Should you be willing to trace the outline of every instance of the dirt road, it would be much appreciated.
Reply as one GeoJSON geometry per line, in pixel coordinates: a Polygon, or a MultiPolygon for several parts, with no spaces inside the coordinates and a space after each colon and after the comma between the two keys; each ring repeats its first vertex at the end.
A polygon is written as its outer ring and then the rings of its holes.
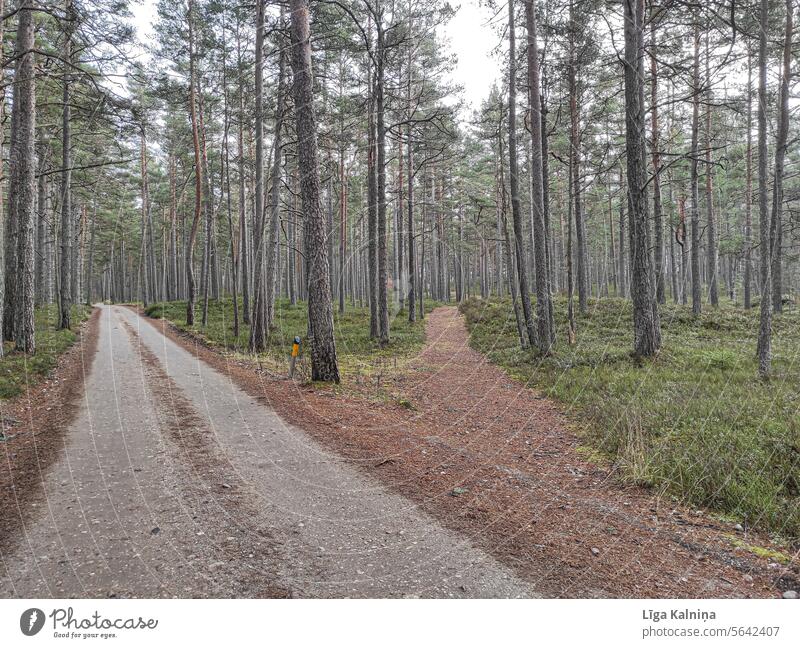
{"type": "Polygon", "coordinates": [[[65,434],[64,449],[43,473],[40,494],[15,491],[14,502],[20,513],[19,532],[0,543],[0,597],[253,597],[266,596],[465,597],[536,597],[536,589],[463,535],[441,525],[413,502],[362,473],[236,386],[229,378],[193,356],[129,309],[102,305],[98,345],[77,416],[65,434]]]}

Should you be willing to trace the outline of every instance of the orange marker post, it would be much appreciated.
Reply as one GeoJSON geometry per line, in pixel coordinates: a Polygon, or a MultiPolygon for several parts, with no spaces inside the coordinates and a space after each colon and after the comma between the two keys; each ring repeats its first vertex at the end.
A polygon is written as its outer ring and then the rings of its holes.
{"type": "Polygon", "coordinates": [[[293,341],[291,355],[290,360],[289,379],[293,378],[295,368],[296,360],[299,355],[300,351],[301,338],[296,335],[293,341]]]}

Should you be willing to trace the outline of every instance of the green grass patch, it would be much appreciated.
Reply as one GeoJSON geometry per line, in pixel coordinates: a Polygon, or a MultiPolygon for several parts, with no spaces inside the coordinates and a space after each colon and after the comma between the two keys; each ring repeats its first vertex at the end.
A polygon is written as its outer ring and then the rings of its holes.
{"type": "MultiPolygon", "coordinates": [[[[35,333],[36,353],[31,356],[15,351],[13,343],[4,343],[4,356],[0,361],[0,398],[11,398],[23,392],[27,386],[35,384],[55,366],[59,356],[76,341],[76,333],[72,330],[56,330],[58,308],[54,303],[35,308],[35,333]]],[[[88,318],[92,310],[89,306],[77,305],[72,307],[72,319],[73,329],[88,318]]]]}
{"type": "Polygon", "coordinates": [[[712,508],[796,542],[800,536],[800,315],[793,309],[774,318],[773,377],[768,381],[759,380],[755,355],[758,309],[747,312],[728,303],[695,319],[687,307],[668,305],[661,310],[663,345],[659,357],[643,362],[632,357],[632,314],[630,302],[617,299],[591,300],[588,316],[577,318],[577,342],[573,347],[567,344],[566,301],[556,300],[558,343],[552,356],[544,358],[520,349],[510,301],[473,299],[462,305],[471,333],[471,344],[511,374],[561,402],[581,422],[586,444],[621,468],[623,474],[634,481],[662,489],[688,503],[712,508]]]}
{"type": "MultiPolygon", "coordinates": [[[[382,349],[377,342],[369,337],[369,309],[354,307],[348,304],[345,313],[340,315],[334,308],[334,327],[340,371],[344,374],[374,374],[416,354],[423,345],[425,338],[424,322],[408,323],[406,310],[390,313],[390,344],[382,349]]],[[[201,337],[209,344],[240,354],[247,354],[250,329],[244,324],[240,305],[240,329],[238,337],[233,335],[233,314],[232,299],[209,301],[208,322],[206,326],[201,325],[202,305],[198,305],[195,315],[195,324],[190,327],[185,324],[186,301],[157,303],[150,306],[145,311],[148,316],[167,319],[180,329],[201,337]]],[[[288,299],[277,299],[274,325],[269,335],[267,352],[259,356],[259,362],[271,364],[275,370],[284,371],[288,366],[293,338],[298,335],[302,338],[301,354],[306,356],[307,312],[305,301],[292,305],[288,299]]],[[[434,307],[436,302],[426,302],[426,313],[434,307]]]]}

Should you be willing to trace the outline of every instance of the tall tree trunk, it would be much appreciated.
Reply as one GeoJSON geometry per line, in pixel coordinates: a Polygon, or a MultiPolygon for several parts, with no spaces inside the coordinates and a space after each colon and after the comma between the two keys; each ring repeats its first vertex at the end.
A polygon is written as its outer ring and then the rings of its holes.
{"type": "Polygon", "coordinates": [[[519,279],[519,287],[525,323],[529,344],[537,347],[537,335],[533,317],[526,268],[524,248],[524,237],[519,192],[516,121],[516,49],[514,0],[509,0],[508,5],[509,49],[509,97],[508,101],[509,113],[508,123],[509,141],[509,167],[511,202],[517,264],[517,272],[519,279]]]}
{"type": "Polygon", "coordinates": [[[64,47],[64,72],[62,98],[62,170],[61,174],[62,190],[61,219],[60,304],[58,329],[69,329],[71,325],[70,312],[72,301],[71,283],[73,232],[71,182],[71,168],[72,164],[71,151],[71,66],[73,62],[72,33],[75,17],[71,0],[66,0],[67,30],[64,47]]]}
{"type": "Polygon", "coordinates": [[[375,89],[376,99],[377,168],[377,225],[376,229],[378,262],[378,302],[379,342],[383,346],[389,343],[388,280],[387,222],[386,207],[386,136],[384,95],[386,54],[385,49],[385,34],[382,22],[383,18],[380,2],[376,2],[378,7],[376,15],[377,39],[376,85],[375,89]]]}
{"type": "Polygon", "coordinates": [[[759,109],[758,113],[759,131],[759,200],[761,223],[762,289],[760,313],[761,317],[758,345],[759,371],[762,376],[768,376],[771,370],[771,349],[772,309],[774,305],[774,292],[781,287],[773,282],[770,273],[775,271],[774,257],[780,244],[778,233],[782,216],[783,188],[785,158],[788,146],[789,114],[789,92],[793,21],[793,0],[786,0],[785,35],[783,53],[783,62],[779,104],[779,115],[776,141],[771,220],[769,224],[769,232],[765,231],[767,219],[766,108],[766,34],[768,23],[767,0],[762,0],[759,55],[759,109]]]}
{"type": "Polygon", "coordinates": [[[196,97],[196,70],[194,44],[194,0],[188,0],[187,17],[189,37],[189,60],[190,66],[189,93],[190,115],[194,153],[195,177],[195,196],[194,215],[186,248],[185,256],[187,287],[187,302],[186,321],[187,325],[194,325],[194,308],[196,296],[196,290],[193,265],[194,261],[194,249],[197,232],[202,211],[202,198],[203,186],[201,154],[198,127],[196,97]]]}
{"type": "Polygon", "coordinates": [[[517,276],[515,272],[514,254],[508,230],[507,214],[508,210],[508,200],[505,183],[503,164],[504,155],[503,140],[503,121],[502,117],[504,110],[501,102],[500,109],[500,119],[498,124],[497,137],[498,144],[497,175],[498,194],[497,199],[497,218],[499,227],[501,231],[502,242],[505,246],[505,255],[506,271],[518,335],[521,348],[526,349],[530,346],[520,302],[518,298],[517,276]]]}
{"type": "Polygon", "coordinates": [[[264,164],[263,109],[263,63],[265,7],[265,0],[257,0],[256,7],[255,72],[255,142],[254,219],[255,223],[253,245],[254,262],[253,285],[253,303],[249,347],[251,353],[263,352],[266,348],[267,340],[266,301],[266,293],[263,276],[265,249],[264,241],[265,219],[263,182],[264,178],[263,168],[264,164]]]}
{"type": "Polygon", "coordinates": [[[644,0],[625,0],[625,102],[627,173],[629,200],[632,245],[631,254],[631,294],[633,305],[634,351],[639,356],[652,356],[658,352],[660,343],[660,326],[657,306],[651,282],[650,254],[648,242],[648,207],[646,186],[648,181],[645,159],[646,142],[643,97],[644,78],[643,71],[643,42],[644,0]]]}
{"type": "MultiPolygon", "coordinates": [[[[340,108],[339,119],[339,184],[340,188],[339,205],[339,264],[338,289],[339,313],[344,315],[347,283],[346,278],[346,269],[349,265],[347,259],[347,248],[348,220],[347,215],[348,195],[347,176],[345,158],[345,133],[344,110],[340,108]]],[[[339,99],[344,96],[344,66],[342,57],[339,67],[339,99]]]]}
{"type": "Polygon", "coordinates": [[[705,32],[705,44],[706,54],[705,58],[706,88],[707,97],[706,102],[705,144],[706,152],[706,197],[707,225],[707,267],[709,290],[709,299],[711,306],[716,308],[719,304],[718,287],[718,255],[716,241],[716,224],[713,206],[713,159],[711,145],[711,137],[712,97],[710,72],[709,31],[705,32]]]}
{"type": "Polygon", "coordinates": [[[279,284],[280,215],[281,163],[283,152],[282,138],[286,96],[285,81],[285,53],[282,48],[279,54],[279,76],[276,101],[277,108],[275,122],[275,136],[273,146],[273,157],[270,181],[270,224],[267,253],[266,280],[266,330],[273,325],[274,317],[276,288],[279,284]]]}
{"type": "Polygon", "coordinates": [[[625,184],[622,166],[619,167],[619,204],[618,239],[619,244],[618,257],[618,276],[619,296],[623,298],[627,298],[627,269],[625,249],[626,231],[625,207],[627,200],[627,190],[625,184]]]}
{"type": "Polygon", "coordinates": [[[569,58],[568,73],[570,124],[570,155],[572,159],[573,187],[575,230],[577,265],[577,284],[580,314],[584,315],[588,313],[588,295],[589,289],[587,265],[588,261],[587,238],[582,206],[582,197],[580,171],[580,119],[579,90],[577,76],[577,70],[578,64],[575,51],[575,36],[576,26],[574,2],[571,0],[569,8],[570,23],[569,32],[569,58]]]}
{"type": "MultiPolygon", "coordinates": [[[[5,209],[3,152],[5,143],[5,128],[0,126],[0,359],[4,356],[4,343],[5,337],[4,330],[5,316],[4,318],[5,308],[6,280],[9,275],[6,271],[6,231],[5,222],[6,216],[5,209]]],[[[6,107],[5,92],[0,92],[0,125],[5,124],[6,107]]],[[[5,43],[5,21],[0,20],[0,43],[5,43]]],[[[0,0],[0,15],[5,14],[5,0],[0,0]]],[[[5,81],[5,71],[0,68],[0,80],[5,81]]]]}
{"type": "Polygon", "coordinates": [[[699,191],[698,169],[699,157],[698,143],[699,135],[700,85],[699,67],[700,63],[700,27],[697,23],[694,28],[694,37],[693,88],[693,109],[690,160],[691,223],[691,271],[692,293],[692,311],[695,316],[700,316],[702,309],[701,298],[700,253],[699,191]]]}
{"type": "Polygon", "coordinates": [[[298,163],[302,170],[300,184],[303,210],[308,276],[308,314],[311,352],[312,380],[339,382],[339,374],[334,336],[333,313],[331,298],[329,267],[327,255],[325,218],[321,209],[316,124],[313,100],[313,75],[312,71],[310,21],[308,0],[291,0],[292,65],[294,78],[294,100],[296,120],[298,163]]]}
{"type": "Polygon", "coordinates": [[[542,117],[540,97],[539,61],[534,0],[526,0],[525,6],[528,37],[527,57],[530,106],[531,140],[531,163],[533,215],[533,228],[537,306],[537,328],[538,348],[541,353],[548,353],[555,342],[555,329],[551,299],[551,286],[547,253],[547,237],[545,223],[544,200],[544,182],[542,158],[542,117]]]}
{"type": "Polygon", "coordinates": [[[16,259],[14,295],[13,330],[16,350],[31,354],[35,353],[34,300],[35,169],[35,119],[36,115],[35,72],[33,1],[21,0],[15,50],[15,54],[18,58],[15,67],[12,111],[17,114],[15,119],[12,115],[12,147],[9,153],[9,165],[12,170],[9,192],[9,211],[15,215],[17,233],[16,240],[16,259]]]}
{"type": "Polygon", "coordinates": [[[141,202],[141,230],[140,265],[143,305],[146,309],[149,304],[151,295],[151,288],[150,265],[148,255],[152,238],[148,239],[148,228],[150,224],[150,210],[148,186],[148,162],[146,148],[146,138],[144,126],[142,123],[140,134],[140,180],[141,202]]]}
{"type": "Polygon", "coordinates": [[[747,43],[747,69],[748,73],[747,92],[747,122],[746,183],[745,210],[744,245],[745,258],[744,263],[743,290],[744,308],[749,310],[752,306],[751,286],[752,282],[751,276],[752,270],[752,150],[752,60],[750,39],[747,43]]]}
{"type": "Polygon", "coordinates": [[[226,19],[225,9],[223,7],[222,18],[222,37],[223,47],[222,70],[223,100],[223,118],[224,124],[223,129],[221,162],[224,167],[223,177],[221,187],[225,191],[226,203],[226,209],[230,247],[231,267],[231,289],[233,305],[233,336],[238,339],[240,324],[238,298],[239,269],[240,261],[236,253],[237,248],[232,209],[232,197],[230,175],[229,137],[230,123],[229,98],[228,92],[227,75],[226,19]]]}
{"type": "Polygon", "coordinates": [[[547,109],[543,93],[541,99],[541,151],[543,184],[542,182],[544,231],[545,239],[545,247],[548,269],[548,279],[550,294],[550,319],[553,326],[553,337],[555,340],[555,331],[552,295],[558,291],[558,285],[555,262],[555,257],[551,232],[550,216],[549,179],[549,164],[547,124],[547,109]]]}
{"type": "Polygon", "coordinates": [[[663,224],[661,194],[660,165],[660,139],[658,115],[658,69],[656,56],[657,48],[657,24],[655,19],[651,17],[650,61],[651,65],[651,111],[652,145],[653,185],[653,222],[655,230],[655,245],[654,258],[655,262],[656,298],[659,304],[666,303],[664,267],[664,259],[663,224]]]}
{"type": "Polygon", "coordinates": [[[771,370],[771,332],[772,322],[771,293],[772,284],[771,271],[771,254],[770,229],[767,195],[767,76],[767,32],[769,25],[768,0],[760,0],[759,52],[758,62],[759,72],[758,103],[757,119],[758,125],[758,187],[761,273],[760,322],[757,350],[759,365],[759,372],[762,377],[768,376],[771,370]]]}
{"type": "Polygon", "coordinates": [[[415,301],[417,288],[416,253],[416,244],[414,228],[414,183],[416,172],[414,168],[413,145],[413,131],[410,117],[411,107],[411,94],[413,67],[412,62],[412,48],[409,46],[408,57],[408,73],[406,91],[406,103],[408,123],[407,128],[407,157],[408,179],[407,216],[408,264],[408,314],[409,322],[416,322],[416,305],[415,301]]]}
{"type": "Polygon", "coordinates": [[[242,71],[242,62],[239,23],[237,18],[236,40],[237,44],[237,61],[239,93],[239,123],[237,141],[238,202],[240,243],[240,262],[242,281],[242,299],[243,321],[246,325],[251,323],[250,310],[250,288],[252,284],[250,273],[250,253],[248,247],[248,227],[246,213],[247,200],[245,174],[244,124],[245,120],[244,99],[244,85],[242,71]]]}
{"type": "MultiPolygon", "coordinates": [[[[370,338],[375,339],[379,338],[378,275],[377,228],[378,214],[377,142],[375,118],[376,106],[376,80],[373,74],[371,62],[373,58],[368,54],[367,65],[367,71],[369,91],[369,104],[367,124],[368,130],[367,172],[368,176],[368,271],[367,276],[370,313],[370,338]]],[[[371,28],[369,36],[371,42],[371,28]]]]}
{"type": "Polygon", "coordinates": [[[90,234],[88,268],[86,274],[85,295],[86,293],[86,305],[91,305],[93,301],[93,275],[95,239],[96,235],[97,213],[97,208],[95,203],[92,214],[92,220],[90,234]]]}

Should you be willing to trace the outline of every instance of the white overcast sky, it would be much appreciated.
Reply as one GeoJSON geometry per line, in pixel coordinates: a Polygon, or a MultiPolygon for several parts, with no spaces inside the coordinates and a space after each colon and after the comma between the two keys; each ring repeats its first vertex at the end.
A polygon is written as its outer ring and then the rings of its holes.
{"type": "MultiPolygon", "coordinates": [[[[452,0],[451,4],[458,9],[456,16],[447,27],[443,35],[449,40],[450,49],[458,56],[458,64],[453,75],[453,80],[464,87],[464,96],[467,103],[477,108],[481,100],[487,96],[492,85],[498,78],[499,65],[490,53],[496,41],[493,30],[487,27],[487,22],[492,14],[484,7],[480,7],[477,0],[452,0]]],[[[147,42],[152,33],[152,23],[156,17],[156,0],[134,0],[131,5],[133,20],[140,41],[147,42]]]]}

